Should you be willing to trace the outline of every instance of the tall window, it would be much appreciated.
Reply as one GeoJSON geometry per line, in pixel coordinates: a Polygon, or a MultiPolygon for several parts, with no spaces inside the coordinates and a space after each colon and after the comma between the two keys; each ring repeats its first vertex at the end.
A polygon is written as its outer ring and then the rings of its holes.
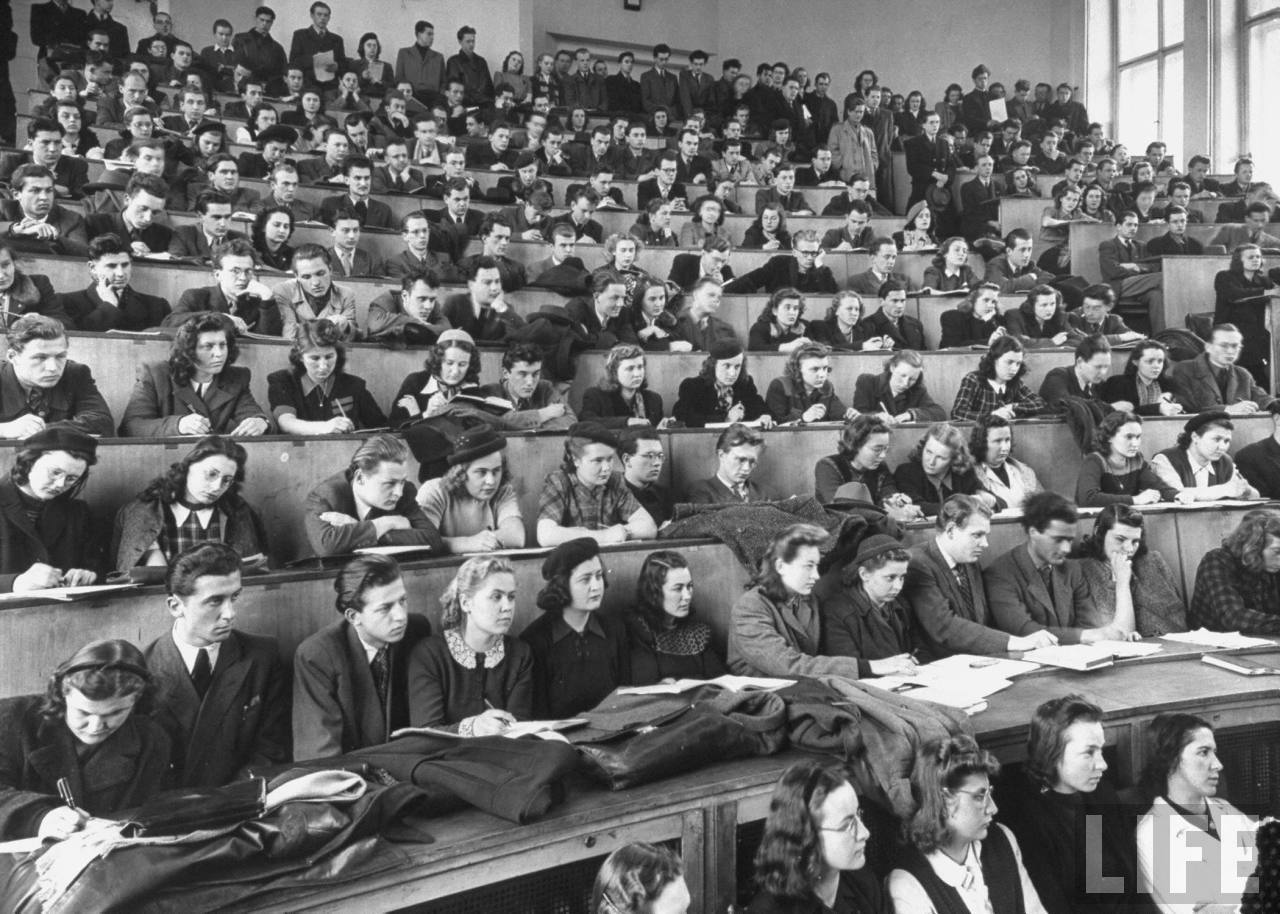
{"type": "Polygon", "coordinates": [[[1132,156],[1141,157],[1149,143],[1157,139],[1167,144],[1169,154],[1179,161],[1182,156],[1183,126],[1183,0],[1118,0],[1115,6],[1116,100],[1116,139],[1128,147],[1132,156]]]}
{"type": "MultiPolygon", "coordinates": [[[[1280,166],[1280,125],[1275,118],[1274,87],[1280,84],[1280,3],[1275,0],[1244,0],[1245,26],[1244,46],[1247,59],[1245,142],[1244,148],[1252,154],[1255,162],[1255,174],[1274,174],[1280,166]]],[[[1225,164],[1217,170],[1229,171],[1225,164]]]]}

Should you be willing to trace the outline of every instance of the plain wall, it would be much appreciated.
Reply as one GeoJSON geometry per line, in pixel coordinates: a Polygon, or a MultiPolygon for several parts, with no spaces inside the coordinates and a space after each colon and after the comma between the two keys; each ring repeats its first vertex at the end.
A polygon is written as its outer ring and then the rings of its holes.
{"type": "MultiPolygon", "coordinates": [[[[666,42],[673,50],[673,60],[681,60],[687,52],[700,48],[713,55],[709,69],[715,76],[720,73],[715,57],[720,39],[718,27],[720,9],[736,8],[742,0],[642,0],[641,11],[625,11],[622,0],[532,0],[534,7],[535,53],[553,52],[563,47],[572,48],[582,45],[602,54],[610,62],[610,72],[616,71],[617,48],[628,47],[637,54],[636,76],[649,67],[652,45],[666,42]]],[[[525,71],[532,72],[531,61],[525,71]]]]}

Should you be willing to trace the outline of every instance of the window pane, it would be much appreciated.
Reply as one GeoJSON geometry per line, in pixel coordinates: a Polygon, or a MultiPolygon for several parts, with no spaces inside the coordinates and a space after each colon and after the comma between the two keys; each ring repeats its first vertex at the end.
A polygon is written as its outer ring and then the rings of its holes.
{"type": "Polygon", "coordinates": [[[1183,53],[1179,51],[1165,55],[1164,78],[1161,90],[1162,121],[1160,127],[1159,139],[1168,145],[1167,154],[1173,157],[1174,164],[1179,166],[1187,158],[1183,149],[1184,108],[1183,89],[1183,53]]]}
{"type": "Polygon", "coordinates": [[[1246,18],[1251,18],[1275,10],[1280,9],[1280,3],[1275,0],[1246,0],[1246,18]]]}
{"type": "Polygon", "coordinates": [[[1121,62],[1155,51],[1158,46],[1158,31],[1157,6],[1149,0],[1120,0],[1117,7],[1118,21],[1118,57],[1121,62]]]}
{"type": "Polygon", "coordinates": [[[1184,28],[1184,0],[1163,0],[1163,36],[1162,47],[1168,47],[1172,45],[1180,44],[1183,40],[1184,28]]]}
{"type": "Polygon", "coordinates": [[[1119,75],[1117,123],[1117,139],[1128,147],[1132,155],[1141,155],[1147,144],[1158,135],[1160,103],[1158,88],[1158,61],[1152,60],[1141,64],[1121,69],[1119,75]]]}
{"type": "Polygon", "coordinates": [[[1247,135],[1245,148],[1254,154],[1256,174],[1274,174],[1280,166],[1280,121],[1274,116],[1274,94],[1268,97],[1268,87],[1274,86],[1280,78],[1280,20],[1273,20],[1248,29],[1248,59],[1249,63],[1247,135]]]}

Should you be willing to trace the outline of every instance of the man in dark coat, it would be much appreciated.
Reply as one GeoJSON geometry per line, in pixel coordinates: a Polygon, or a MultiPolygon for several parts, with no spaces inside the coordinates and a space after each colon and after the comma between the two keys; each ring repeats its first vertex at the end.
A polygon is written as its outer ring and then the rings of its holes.
{"type": "Polygon", "coordinates": [[[0,364],[0,439],[24,439],[53,423],[68,423],[87,434],[111,437],[114,424],[110,410],[96,385],[89,367],[66,358],[69,346],[65,328],[59,320],[40,314],[28,314],[15,321],[8,331],[6,360],[0,364]]]}
{"type": "Polygon", "coordinates": [[[110,330],[141,331],[159,326],[170,311],[170,305],[162,298],[140,292],[131,286],[132,255],[128,247],[114,234],[95,237],[89,246],[91,282],[86,289],[59,295],[57,301],[59,309],[65,313],[68,326],[76,330],[102,332],[110,330]]]}

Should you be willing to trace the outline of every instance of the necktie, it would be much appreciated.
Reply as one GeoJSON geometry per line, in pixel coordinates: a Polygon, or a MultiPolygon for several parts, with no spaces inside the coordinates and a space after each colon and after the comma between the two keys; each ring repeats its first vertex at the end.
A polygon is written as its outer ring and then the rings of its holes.
{"type": "Polygon", "coordinates": [[[381,707],[386,708],[390,675],[388,653],[386,647],[378,650],[370,664],[370,669],[381,707]]]}
{"type": "Polygon", "coordinates": [[[1041,578],[1048,593],[1050,604],[1054,606],[1054,590],[1052,576],[1052,566],[1047,564],[1039,567],[1039,573],[1041,578]]]}
{"type": "Polygon", "coordinates": [[[959,588],[961,592],[964,605],[968,612],[968,616],[972,619],[974,606],[972,587],[967,574],[967,565],[956,565],[954,571],[959,588]]]}
{"type": "Polygon", "coordinates": [[[353,257],[349,254],[340,254],[339,257],[345,275],[350,276],[353,271],[353,257]]]}
{"type": "Polygon", "coordinates": [[[212,681],[212,669],[208,649],[200,648],[191,672],[192,683],[201,699],[205,697],[212,681]]]}
{"type": "Polygon", "coordinates": [[[746,502],[748,501],[748,487],[744,484],[740,483],[734,486],[735,493],[741,501],[746,502]]]}
{"type": "Polygon", "coordinates": [[[45,419],[46,412],[44,394],[42,389],[33,387],[27,392],[27,407],[32,414],[45,419]]]}

